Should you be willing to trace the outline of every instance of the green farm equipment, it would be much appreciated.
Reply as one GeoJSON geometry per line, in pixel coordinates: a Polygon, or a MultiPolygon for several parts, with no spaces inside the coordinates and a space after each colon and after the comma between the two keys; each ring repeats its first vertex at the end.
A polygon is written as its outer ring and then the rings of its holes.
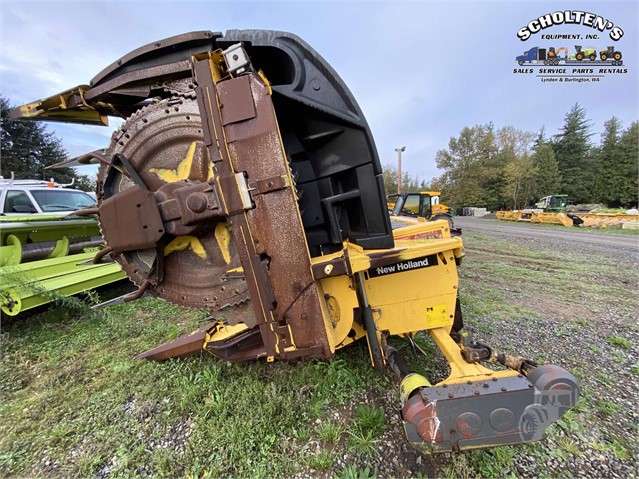
{"type": "Polygon", "coordinates": [[[58,298],[79,293],[123,279],[125,276],[116,262],[93,263],[93,258],[104,245],[97,222],[94,218],[80,217],[67,213],[62,214],[39,214],[19,216],[0,216],[0,308],[4,314],[14,316],[29,309],[46,304],[58,298]]]}
{"type": "Polygon", "coordinates": [[[591,61],[596,60],[596,48],[592,47],[587,47],[583,48],[582,46],[575,45],[575,49],[576,53],[570,57],[582,62],[586,57],[591,61]]]}

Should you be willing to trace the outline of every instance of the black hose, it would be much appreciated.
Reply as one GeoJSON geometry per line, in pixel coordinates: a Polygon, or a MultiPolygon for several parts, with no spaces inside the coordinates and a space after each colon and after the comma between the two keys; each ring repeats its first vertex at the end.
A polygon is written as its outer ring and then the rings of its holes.
{"type": "Polygon", "coordinates": [[[412,372],[403,356],[401,356],[398,350],[392,346],[387,345],[385,349],[386,358],[387,362],[390,367],[398,376],[401,381],[408,375],[412,373],[412,372]]]}

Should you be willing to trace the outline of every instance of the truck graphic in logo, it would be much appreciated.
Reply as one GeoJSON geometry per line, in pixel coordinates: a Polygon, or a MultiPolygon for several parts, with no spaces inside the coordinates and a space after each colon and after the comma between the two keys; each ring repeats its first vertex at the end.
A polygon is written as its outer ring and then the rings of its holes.
{"type": "Polygon", "coordinates": [[[596,47],[588,46],[574,45],[575,52],[570,54],[567,47],[561,47],[557,48],[553,47],[544,48],[540,47],[534,47],[515,58],[516,62],[521,66],[526,64],[531,65],[573,65],[577,66],[586,65],[608,65],[619,66],[623,65],[622,52],[618,50],[613,46],[609,46],[605,49],[598,51],[596,47]]]}

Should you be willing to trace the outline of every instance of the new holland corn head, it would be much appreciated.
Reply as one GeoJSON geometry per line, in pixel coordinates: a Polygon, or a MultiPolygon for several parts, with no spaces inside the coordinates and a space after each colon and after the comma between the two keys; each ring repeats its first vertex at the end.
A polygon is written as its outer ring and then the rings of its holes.
{"type": "MultiPolygon", "coordinates": [[[[559,366],[543,365],[464,340],[457,290],[457,269],[462,257],[462,239],[450,235],[446,221],[425,222],[393,230],[387,211],[380,164],[369,127],[352,94],[330,65],[306,43],[290,33],[234,29],[223,34],[199,30],[140,47],[109,66],[87,84],[16,109],[14,115],[21,118],[107,125],[107,115],[126,119],[104,153],[91,154],[100,164],[97,208],[83,211],[98,216],[107,247],[99,254],[113,257],[139,289],[136,298],[145,292],[183,306],[210,310],[213,322],[198,330],[138,356],[159,361],[205,350],[225,360],[331,358],[340,349],[360,339],[366,340],[374,368],[389,366],[399,375],[402,415],[409,440],[435,452],[518,443],[542,438],[544,429],[576,402],[579,392],[577,379],[559,366]],[[436,385],[412,370],[387,340],[392,334],[412,341],[413,334],[426,330],[450,365],[450,376],[436,385]],[[507,366],[498,371],[481,366],[482,360],[507,366]]],[[[380,94],[392,85],[379,84],[380,94]]]]}

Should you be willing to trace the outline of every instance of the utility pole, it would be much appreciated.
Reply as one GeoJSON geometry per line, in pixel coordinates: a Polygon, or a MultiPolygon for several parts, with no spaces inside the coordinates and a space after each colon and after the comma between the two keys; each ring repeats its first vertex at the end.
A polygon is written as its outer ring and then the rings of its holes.
{"type": "Polygon", "coordinates": [[[404,147],[394,149],[397,153],[398,161],[398,181],[397,194],[401,194],[402,171],[401,166],[402,152],[404,152],[406,148],[406,146],[402,146],[404,147]]]}

